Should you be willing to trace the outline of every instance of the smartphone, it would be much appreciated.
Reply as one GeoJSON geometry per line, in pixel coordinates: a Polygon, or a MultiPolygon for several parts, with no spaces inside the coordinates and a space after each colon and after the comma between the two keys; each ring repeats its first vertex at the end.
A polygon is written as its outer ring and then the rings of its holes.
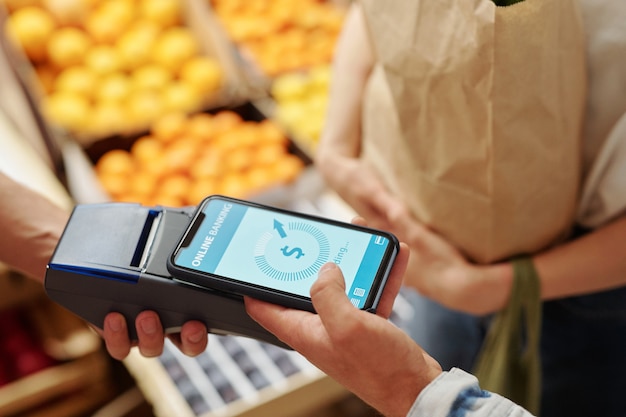
{"type": "Polygon", "coordinates": [[[206,197],[199,205],[188,227],[167,262],[168,269],[175,279],[206,288],[252,297],[293,308],[315,312],[310,297],[310,288],[316,279],[320,268],[327,262],[334,262],[340,266],[345,278],[347,295],[353,305],[367,311],[375,311],[399,248],[398,238],[388,232],[218,195],[206,197]]]}

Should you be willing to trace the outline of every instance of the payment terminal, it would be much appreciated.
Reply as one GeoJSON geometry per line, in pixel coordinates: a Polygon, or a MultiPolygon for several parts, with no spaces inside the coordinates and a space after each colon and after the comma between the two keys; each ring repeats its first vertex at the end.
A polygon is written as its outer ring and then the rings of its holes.
{"type": "Polygon", "coordinates": [[[158,313],[166,333],[178,332],[184,322],[192,319],[204,322],[210,333],[245,336],[283,347],[287,347],[248,316],[242,297],[196,286],[172,279],[165,263],[190,222],[195,208],[148,207],[131,203],[78,204],[74,209],[63,234],[48,265],[45,281],[45,290],[50,298],[97,327],[102,329],[105,316],[110,312],[120,312],[127,320],[130,338],[136,340],[135,318],[141,311],[152,310],[158,313]]]}

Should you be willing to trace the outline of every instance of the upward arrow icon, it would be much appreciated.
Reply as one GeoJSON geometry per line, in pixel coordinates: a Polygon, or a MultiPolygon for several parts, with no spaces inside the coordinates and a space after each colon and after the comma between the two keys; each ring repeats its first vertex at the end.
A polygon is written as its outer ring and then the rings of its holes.
{"type": "Polygon", "coordinates": [[[278,221],[274,219],[274,229],[276,229],[281,238],[285,238],[287,235],[284,229],[284,228],[283,224],[278,221]]]}

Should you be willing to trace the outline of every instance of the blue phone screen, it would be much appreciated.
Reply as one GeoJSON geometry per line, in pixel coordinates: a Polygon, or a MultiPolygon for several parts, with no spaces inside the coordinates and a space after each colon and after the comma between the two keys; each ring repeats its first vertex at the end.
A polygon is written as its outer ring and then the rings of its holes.
{"type": "Polygon", "coordinates": [[[356,307],[363,307],[390,241],[384,236],[301,217],[220,199],[213,199],[203,209],[204,219],[188,246],[180,249],[176,256],[175,263],[180,266],[252,284],[306,297],[310,296],[309,291],[322,265],[327,262],[334,262],[340,266],[346,281],[347,296],[356,307]]]}

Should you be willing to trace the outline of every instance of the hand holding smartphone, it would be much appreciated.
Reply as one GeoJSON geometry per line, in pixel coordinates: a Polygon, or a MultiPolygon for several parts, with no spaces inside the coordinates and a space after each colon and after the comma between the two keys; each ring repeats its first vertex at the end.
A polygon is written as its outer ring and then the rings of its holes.
{"type": "Polygon", "coordinates": [[[370,228],[217,195],[208,197],[200,203],[188,227],[167,263],[168,269],[175,279],[203,287],[252,297],[293,308],[314,311],[309,294],[310,289],[322,265],[327,262],[334,262],[341,268],[345,278],[347,295],[355,307],[374,312],[377,306],[389,273],[399,249],[398,239],[390,233],[370,228]]]}

